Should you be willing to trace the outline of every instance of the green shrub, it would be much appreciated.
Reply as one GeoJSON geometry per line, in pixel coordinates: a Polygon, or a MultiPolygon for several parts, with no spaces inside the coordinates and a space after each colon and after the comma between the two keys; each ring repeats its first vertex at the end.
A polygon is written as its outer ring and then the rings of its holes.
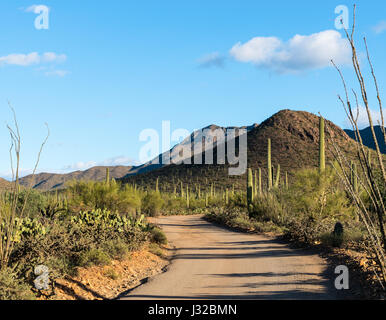
{"type": "Polygon", "coordinates": [[[166,245],[168,241],[167,242],[167,238],[164,232],[160,229],[156,227],[155,227],[150,230],[151,237],[151,241],[157,243],[157,244],[161,244],[166,245]]]}
{"type": "Polygon", "coordinates": [[[165,258],[165,255],[163,251],[158,244],[154,243],[151,243],[149,246],[149,252],[153,253],[153,254],[158,256],[162,258],[165,258]]]}
{"type": "Polygon", "coordinates": [[[126,257],[128,253],[128,246],[123,240],[119,239],[115,240],[111,240],[103,244],[103,247],[104,251],[108,253],[111,258],[116,259],[122,259],[126,257]]]}
{"type": "Polygon", "coordinates": [[[89,211],[97,209],[106,209],[110,211],[117,211],[121,213],[126,213],[135,214],[141,207],[141,197],[139,193],[130,186],[126,185],[123,187],[113,179],[109,183],[103,182],[95,182],[91,181],[87,182],[83,181],[77,181],[70,183],[67,190],[67,194],[70,200],[70,206],[73,211],[89,211]]]}
{"type": "Polygon", "coordinates": [[[115,280],[119,279],[119,275],[114,269],[110,268],[106,270],[105,269],[104,274],[105,276],[113,280],[115,280]]]}
{"type": "Polygon", "coordinates": [[[359,243],[365,240],[366,236],[366,231],[361,229],[357,227],[352,226],[350,227],[346,227],[344,231],[343,236],[338,236],[336,235],[332,232],[325,232],[321,234],[319,239],[323,245],[334,247],[346,247],[348,244],[353,243],[359,243]]]}
{"type": "Polygon", "coordinates": [[[21,279],[18,278],[16,273],[12,269],[8,268],[3,268],[5,269],[0,270],[0,300],[35,300],[35,296],[31,290],[31,287],[21,279]]]}
{"type": "Polygon", "coordinates": [[[142,201],[142,212],[152,217],[158,216],[161,212],[161,209],[165,201],[161,198],[161,194],[158,192],[148,192],[145,196],[142,201]]]}
{"type": "Polygon", "coordinates": [[[80,256],[79,260],[78,265],[82,267],[88,267],[96,265],[96,266],[103,265],[107,265],[109,264],[111,260],[109,254],[100,249],[92,249],[90,250],[82,253],[80,256]]]}
{"type": "Polygon", "coordinates": [[[39,217],[41,213],[46,207],[48,203],[48,198],[42,192],[35,190],[21,190],[18,196],[18,212],[21,212],[25,202],[26,197],[28,197],[24,209],[24,216],[34,218],[39,217]]]}
{"type": "Polygon", "coordinates": [[[352,221],[355,215],[354,210],[347,195],[342,186],[339,178],[333,168],[327,168],[322,174],[316,169],[312,169],[302,170],[296,173],[290,188],[278,195],[278,199],[285,207],[286,216],[282,217],[283,222],[288,228],[290,236],[306,242],[312,242],[317,241],[320,235],[331,230],[337,221],[352,221]]]}

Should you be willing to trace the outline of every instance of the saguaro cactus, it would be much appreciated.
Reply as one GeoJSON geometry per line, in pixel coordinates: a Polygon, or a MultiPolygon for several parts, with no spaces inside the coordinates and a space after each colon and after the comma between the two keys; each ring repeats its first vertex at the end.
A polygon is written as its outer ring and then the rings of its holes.
{"type": "Polygon", "coordinates": [[[280,164],[278,164],[277,168],[276,179],[275,184],[275,188],[278,188],[279,187],[280,179],[280,164]]]}
{"type": "Polygon", "coordinates": [[[285,186],[288,191],[289,186],[288,183],[288,172],[286,172],[285,179],[285,186]]]}
{"type": "Polygon", "coordinates": [[[159,192],[159,179],[157,176],[156,183],[155,190],[158,194],[159,192]]]}
{"type": "Polygon", "coordinates": [[[207,192],[205,195],[205,206],[208,207],[209,205],[209,196],[207,192]]]}
{"type": "Polygon", "coordinates": [[[359,189],[358,182],[358,178],[357,167],[356,163],[352,161],[351,164],[351,180],[353,188],[356,193],[358,193],[359,189]]]}
{"type": "Polygon", "coordinates": [[[321,173],[325,171],[326,166],[325,153],[325,123],[324,118],[320,117],[319,130],[319,169],[321,173]]]}
{"type": "Polygon", "coordinates": [[[106,184],[109,184],[110,182],[110,173],[109,168],[106,168],[106,175],[105,180],[106,184]]]}
{"type": "Polygon", "coordinates": [[[262,172],[261,168],[258,169],[259,173],[259,193],[261,197],[262,194],[262,172]]]}
{"type": "Polygon", "coordinates": [[[247,181],[247,205],[249,212],[250,210],[252,205],[253,197],[253,182],[252,169],[249,168],[248,170],[247,181]]]}
{"type": "Polygon", "coordinates": [[[273,178],[272,175],[272,166],[271,149],[271,139],[268,139],[268,154],[267,158],[268,164],[267,163],[268,175],[268,188],[269,190],[272,189],[273,178]]]}
{"type": "Polygon", "coordinates": [[[259,188],[258,183],[257,175],[257,171],[255,171],[254,174],[254,199],[257,198],[259,188]]]}

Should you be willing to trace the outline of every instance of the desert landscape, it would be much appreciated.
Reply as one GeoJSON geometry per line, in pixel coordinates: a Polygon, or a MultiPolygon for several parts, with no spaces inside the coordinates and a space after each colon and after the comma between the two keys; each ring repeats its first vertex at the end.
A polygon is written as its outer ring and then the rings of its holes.
{"type": "MultiPolygon", "coordinates": [[[[0,55],[0,68],[10,81],[6,88],[12,97],[2,114],[6,119],[1,147],[4,150],[0,178],[0,300],[115,300],[128,303],[137,300],[384,300],[386,298],[386,130],[382,103],[383,66],[377,53],[373,56],[366,37],[361,40],[355,29],[362,27],[354,17],[362,14],[366,21],[367,10],[358,11],[355,5],[348,12],[351,24],[346,24],[345,5],[335,12],[336,28],[305,36],[297,35],[285,42],[278,38],[261,36],[237,43],[226,54],[212,53],[197,60],[197,65],[188,72],[184,63],[160,76],[163,66],[173,64],[164,55],[174,52],[155,41],[151,45],[151,55],[147,49],[150,44],[139,41],[139,34],[134,32],[126,24],[133,24],[146,35],[149,29],[171,37],[181,31],[168,28],[170,22],[181,27],[190,25],[172,13],[174,20],[161,23],[162,29],[153,25],[144,26],[134,15],[129,23],[120,7],[133,5],[117,1],[107,12],[117,9],[120,20],[104,31],[111,50],[123,50],[128,60],[117,66],[115,57],[98,64],[105,71],[97,76],[88,68],[99,58],[99,52],[88,57],[73,53],[73,72],[55,69],[59,63],[70,64],[67,55],[50,52],[0,55]],[[22,77],[19,73],[24,68],[32,67],[26,77],[43,78],[36,82],[36,95],[28,90],[19,99],[9,87],[22,77]],[[37,132],[35,114],[47,117],[46,127],[37,132]],[[47,107],[56,101],[71,101],[76,105],[54,109],[47,107]],[[288,98],[291,104],[310,104],[312,107],[277,107],[288,98]],[[239,99],[257,81],[256,96],[239,99]],[[28,98],[34,111],[20,107],[21,101],[28,98]],[[137,46],[120,43],[126,33],[137,46]],[[179,108],[176,106],[186,95],[186,105],[179,108]],[[175,125],[202,129],[175,129],[175,125]],[[135,70],[141,64],[146,76],[135,70]],[[335,100],[334,106],[323,106],[335,100]],[[43,105],[39,110],[39,94],[43,105]]],[[[64,4],[36,5],[19,8],[19,13],[37,15],[35,29],[28,32],[44,32],[48,43],[58,45],[48,32],[59,33],[67,41],[60,24],[66,16],[64,4]],[[59,24],[49,28],[48,15],[59,24]]],[[[241,17],[256,5],[248,1],[235,7],[224,4],[224,12],[233,12],[241,17]]],[[[99,4],[87,22],[99,29],[99,4]]],[[[89,52],[76,35],[72,52],[89,52]]],[[[156,15],[155,7],[136,7],[141,17],[145,11],[156,15]]],[[[245,32],[244,38],[255,31],[245,31],[240,20],[239,32],[245,32]]],[[[381,37],[383,32],[381,23],[373,33],[381,37]]],[[[204,30],[187,32],[192,39],[204,30]]],[[[88,29],[81,23],[79,34],[85,35],[88,29]]],[[[97,47],[93,35],[86,42],[97,47]]],[[[195,6],[191,8],[198,15],[204,14],[195,6]]],[[[213,6],[206,10],[216,16],[213,6]]],[[[176,7],[186,14],[185,7],[176,7]]],[[[236,37],[229,31],[229,39],[236,37]]],[[[381,45],[372,45],[380,51],[381,45]]]]}

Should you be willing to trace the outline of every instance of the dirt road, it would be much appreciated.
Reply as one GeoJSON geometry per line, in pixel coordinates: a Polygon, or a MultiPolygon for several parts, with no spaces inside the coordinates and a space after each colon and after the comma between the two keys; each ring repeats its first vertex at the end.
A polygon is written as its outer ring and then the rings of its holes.
{"type": "Polygon", "coordinates": [[[166,272],[151,279],[146,283],[130,292],[123,299],[279,299],[337,299],[337,292],[334,288],[331,271],[327,271],[327,266],[324,260],[318,256],[307,251],[289,248],[288,245],[264,236],[233,232],[205,221],[199,216],[175,216],[156,219],[156,223],[160,225],[166,233],[170,243],[176,248],[174,259],[166,272]]]}

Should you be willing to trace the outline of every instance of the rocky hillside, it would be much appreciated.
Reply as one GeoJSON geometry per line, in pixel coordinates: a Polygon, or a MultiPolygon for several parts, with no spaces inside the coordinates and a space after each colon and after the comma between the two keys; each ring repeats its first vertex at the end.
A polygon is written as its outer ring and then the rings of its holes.
{"type": "Polygon", "coordinates": [[[41,173],[34,176],[30,175],[20,179],[20,185],[27,187],[31,186],[34,188],[42,190],[46,190],[59,189],[65,187],[65,182],[74,180],[97,181],[101,181],[105,179],[106,175],[106,168],[110,168],[110,177],[116,179],[121,178],[128,174],[132,168],[124,166],[108,167],[99,166],[83,171],[78,171],[66,174],[61,174],[41,173]]]}
{"type": "MultiPolygon", "coordinates": [[[[73,180],[83,180],[102,181],[105,177],[107,167],[94,167],[85,171],[79,171],[66,174],[58,174],[44,173],[38,174],[33,177],[31,175],[20,179],[20,184],[26,187],[31,186],[36,189],[47,190],[59,189],[65,187],[65,182],[73,180]]],[[[163,167],[162,163],[163,155],[165,154],[161,154],[157,157],[159,164],[153,164],[154,159],[142,165],[133,167],[129,166],[124,166],[110,167],[110,177],[117,179],[137,175],[156,170],[163,167]]],[[[196,131],[180,143],[173,147],[170,151],[172,157],[176,157],[176,151],[179,146],[183,146],[196,136],[198,131],[196,131]]],[[[212,125],[202,129],[202,130],[209,129],[209,137],[211,136],[210,132],[214,133],[217,129],[226,132],[228,128],[212,125]]],[[[257,123],[248,127],[241,127],[249,131],[257,127],[257,123]]],[[[204,144],[203,151],[206,150],[205,146],[204,144]]],[[[215,140],[215,136],[211,137],[215,140]]]]}
{"type": "MultiPolygon", "coordinates": [[[[248,166],[254,170],[262,168],[263,178],[266,178],[267,154],[267,142],[269,137],[272,141],[272,161],[275,168],[280,163],[282,178],[287,171],[290,177],[295,170],[302,168],[318,167],[319,139],[319,117],[308,112],[300,111],[282,110],[259,125],[254,125],[242,128],[247,129],[248,147],[248,166]]],[[[203,144],[202,153],[209,148],[213,148],[215,164],[211,165],[162,165],[163,154],[159,155],[159,164],[153,164],[149,162],[143,165],[135,167],[110,167],[110,176],[125,183],[133,183],[149,188],[153,188],[158,177],[160,178],[160,186],[165,190],[173,191],[180,181],[186,184],[199,185],[203,188],[208,187],[214,182],[219,188],[233,187],[240,188],[245,188],[245,175],[232,177],[228,175],[229,164],[222,165],[216,164],[217,154],[217,145],[222,143],[209,133],[209,137],[213,138],[214,146],[203,144]]],[[[32,185],[35,189],[48,190],[63,188],[66,182],[72,180],[91,180],[100,181],[105,178],[106,167],[95,167],[85,171],[79,171],[67,174],[54,174],[44,173],[36,175],[34,179],[30,176],[21,179],[21,185],[26,186],[32,185]]],[[[326,124],[330,129],[332,135],[343,152],[350,158],[355,158],[355,142],[340,128],[328,120],[326,124]]],[[[196,137],[197,132],[193,132],[189,137],[171,149],[172,159],[177,153],[178,147],[186,145],[196,137]]],[[[330,134],[326,132],[327,148],[326,153],[327,161],[333,160],[331,140],[330,134]]],[[[227,128],[211,125],[205,128],[214,133],[217,129],[226,132],[227,128]]],[[[236,147],[240,138],[236,137],[236,147]]],[[[192,155],[191,163],[195,163],[192,155]]]]}
{"type": "MultiPolygon", "coordinates": [[[[267,141],[269,137],[272,142],[272,161],[275,168],[280,163],[282,176],[287,172],[291,176],[294,171],[301,168],[318,167],[319,139],[319,117],[311,113],[300,111],[282,110],[248,132],[248,167],[255,169],[262,168],[264,178],[266,177],[267,155],[267,141]]],[[[134,183],[147,187],[155,186],[155,181],[159,176],[161,187],[172,192],[179,181],[192,185],[199,185],[203,188],[208,188],[213,181],[220,188],[236,186],[236,188],[245,188],[246,175],[232,177],[228,175],[229,165],[170,165],[157,170],[133,176],[128,176],[122,179],[123,182],[134,183]]],[[[330,141],[332,135],[342,150],[349,158],[353,158],[355,153],[355,142],[340,128],[331,122],[326,120],[326,125],[330,128],[331,134],[326,133],[327,143],[326,157],[328,162],[334,159],[328,147],[332,148],[330,141]]],[[[214,148],[215,160],[218,148],[214,148]]]]}

